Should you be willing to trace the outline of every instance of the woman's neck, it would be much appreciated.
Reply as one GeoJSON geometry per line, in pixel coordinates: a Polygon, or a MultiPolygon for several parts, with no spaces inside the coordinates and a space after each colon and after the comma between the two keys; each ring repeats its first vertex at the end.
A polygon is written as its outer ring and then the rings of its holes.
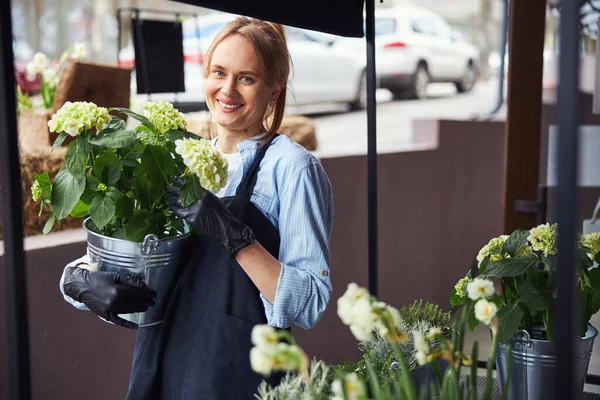
{"type": "Polygon", "coordinates": [[[218,126],[217,130],[218,134],[217,147],[222,153],[229,154],[235,153],[239,152],[237,145],[241,142],[245,140],[253,137],[260,133],[261,130],[257,128],[255,129],[250,129],[242,131],[231,130],[218,126]]]}

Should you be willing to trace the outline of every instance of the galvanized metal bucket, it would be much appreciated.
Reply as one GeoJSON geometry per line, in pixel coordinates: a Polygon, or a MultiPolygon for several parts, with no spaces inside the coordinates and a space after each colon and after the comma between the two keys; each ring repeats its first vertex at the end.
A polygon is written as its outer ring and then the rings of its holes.
{"type": "MultiPolygon", "coordinates": [[[[512,360],[511,375],[507,391],[507,400],[545,400],[553,397],[553,391],[554,387],[551,382],[556,366],[556,355],[554,345],[551,341],[532,339],[527,331],[522,331],[509,340],[512,360]]],[[[585,337],[576,339],[575,347],[577,392],[581,394],[579,399],[583,399],[583,391],[590,358],[593,348],[594,339],[598,334],[598,330],[589,324],[585,337]]],[[[507,345],[498,344],[496,351],[496,362],[501,388],[503,388],[506,381],[507,373],[506,353],[507,345]]]]}
{"type": "Polygon", "coordinates": [[[147,286],[156,291],[155,305],[143,313],[119,314],[121,318],[134,322],[141,327],[155,325],[162,322],[166,305],[167,296],[176,272],[180,256],[189,237],[189,233],[172,238],[160,239],[154,234],[147,235],[142,243],[135,242],[104,236],[92,231],[88,226],[89,218],[84,221],[83,226],[87,233],[88,254],[93,262],[97,262],[99,271],[117,272],[125,275],[132,276],[145,282],[147,286]]]}

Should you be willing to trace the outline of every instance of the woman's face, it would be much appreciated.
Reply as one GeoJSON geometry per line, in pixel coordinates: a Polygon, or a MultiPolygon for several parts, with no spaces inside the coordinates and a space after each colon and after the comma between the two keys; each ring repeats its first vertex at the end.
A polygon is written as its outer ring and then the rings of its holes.
{"type": "Polygon", "coordinates": [[[253,46],[241,36],[235,34],[226,38],[215,48],[209,68],[209,73],[205,80],[205,94],[208,107],[216,123],[223,128],[252,136],[259,133],[260,127],[269,102],[276,99],[278,84],[271,88],[261,74],[260,64],[253,46]]]}

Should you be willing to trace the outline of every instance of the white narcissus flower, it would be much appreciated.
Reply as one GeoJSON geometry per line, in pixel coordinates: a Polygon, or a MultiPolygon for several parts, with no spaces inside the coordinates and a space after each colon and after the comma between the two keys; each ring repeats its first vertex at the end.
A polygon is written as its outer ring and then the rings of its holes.
{"type": "Polygon", "coordinates": [[[496,314],[498,309],[495,303],[487,301],[486,299],[481,299],[474,305],[474,312],[476,319],[485,324],[488,325],[492,322],[491,321],[496,314]]]}
{"type": "Polygon", "coordinates": [[[486,298],[494,294],[494,286],[493,282],[487,279],[477,278],[467,284],[467,291],[468,297],[472,300],[476,300],[482,298],[486,298]]]}
{"type": "Polygon", "coordinates": [[[356,373],[350,373],[340,379],[335,380],[332,385],[332,389],[333,395],[332,400],[366,400],[367,396],[366,388],[363,382],[361,381],[356,373]]]}
{"type": "Polygon", "coordinates": [[[37,74],[41,74],[46,69],[48,61],[47,57],[44,53],[38,52],[34,56],[32,60],[28,63],[26,67],[28,78],[29,80],[33,80],[37,74]]]}
{"type": "Polygon", "coordinates": [[[411,333],[413,333],[414,346],[417,351],[420,351],[426,354],[428,354],[430,349],[429,350],[429,345],[425,337],[422,332],[415,330],[411,333]]]}
{"type": "Polygon", "coordinates": [[[251,338],[252,336],[252,343],[256,346],[260,346],[273,345],[277,343],[277,337],[276,330],[272,327],[268,325],[257,325],[253,327],[251,338]]]}
{"type": "Polygon", "coordinates": [[[42,73],[42,77],[49,87],[54,88],[58,85],[59,81],[59,78],[55,69],[51,68],[46,68],[42,73]]]}
{"type": "Polygon", "coordinates": [[[87,55],[87,49],[85,43],[79,41],[74,43],[72,53],[71,51],[70,58],[73,60],[78,61],[85,58],[87,55]]]}
{"type": "Polygon", "coordinates": [[[346,292],[337,301],[337,311],[338,315],[344,324],[348,325],[352,324],[355,318],[355,313],[354,309],[356,302],[362,299],[369,301],[370,296],[368,291],[364,288],[358,286],[356,283],[353,282],[348,285],[346,292]]]}
{"type": "Polygon", "coordinates": [[[265,376],[269,376],[271,374],[273,367],[272,349],[271,348],[275,346],[268,346],[264,347],[253,347],[250,352],[250,356],[251,366],[254,371],[261,374],[265,376]]]}

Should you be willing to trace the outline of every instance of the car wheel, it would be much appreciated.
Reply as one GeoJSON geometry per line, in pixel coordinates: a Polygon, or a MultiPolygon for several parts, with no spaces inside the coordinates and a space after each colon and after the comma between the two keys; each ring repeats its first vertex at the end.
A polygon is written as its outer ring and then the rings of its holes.
{"type": "Polygon", "coordinates": [[[474,86],[476,79],[476,73],[474,68],[472,64],[469,64],[461,80],[455,83],[456,88],[459,93],[464,93],[470,91],[474,86]]]}
{"type": "Polygon", "coordinates": [[[367,90],[366,77],[366,73],[363,71],[357,87],[355,100],[350,104],[351,110],[364,110],[367,106],[367,90]]]}
{"type": "Polygon", "coordinates": [[[427,87],[429,83],[430,78],[427,70],[424,64],[419,64],[413,78],[411,90],[411,94],[413,98],[419,99],[423,99],[427,97],[427,87]]]}

